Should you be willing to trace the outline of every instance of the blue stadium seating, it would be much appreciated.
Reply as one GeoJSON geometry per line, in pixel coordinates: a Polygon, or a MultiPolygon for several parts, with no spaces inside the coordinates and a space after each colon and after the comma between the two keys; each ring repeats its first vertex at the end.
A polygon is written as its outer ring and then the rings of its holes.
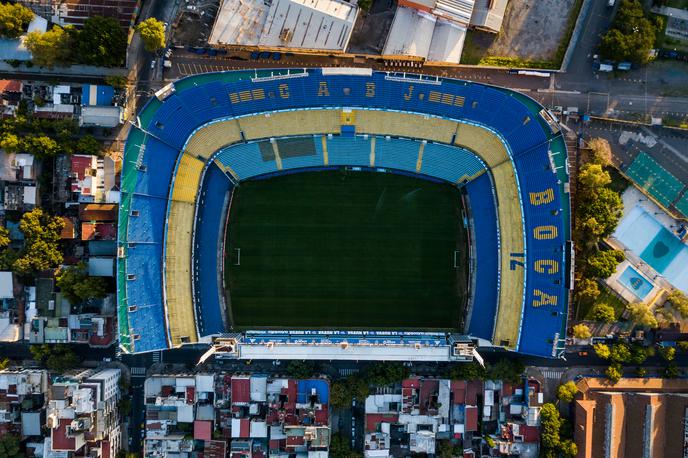
{"type": "Polygon", "coordinates": [[[201,191],[199,211],[194,242],[195,254],[194,276],[199,335],[203,336],[224,332],[222,303],[220,298],[223,293],[219,284],[218,253],[222,252],[221,247],[223,242],[224,216],[223,209],[229,200],[229,193],[232,188],[232,184],[226,175],[216,165],[211,164],[206,172],[201,191]]]}
{"type": "MultiPolygon", "coordinates": [[[[429,114],[480,124],[500,133],[509,145],[518,174],[526,226],[526,250],[528,265],[525,306],[518,350],[526,353],[545,356],[551,354],[553,336],[564,327],[567,296],[565,285],[564,236],[568,231],[568,203],[555,176],[549,168],[547,132],[529,107],[505,90],[471,82],[440,80],[435,84],[414,80],[390,80],[385,73],[375,72],[371,76],[325,75],[314,69],[305,77],[254,82],[245,78],[230,83],[219,77],[215,81],[205,75],[192,85],[183,85],[163,102],[153,98],[144,110],[142,129],[150,133],[142,140],[138,130],[136,140],[145,142],[145,152],[141,156],[137,148],[128,148],[123,167],[130,173],[138,166],[134,188],[122,189],[124,199],[131,199],[131,211],[138,211],[140,216],[130,217],[126,233],[119,236],[121,244],[135,243],[128,251],[127,272],[136,274],[137,280],[127,280],[125,303],[138,305],[137,311],[129,313],[131,328],[135,331],[147,329],[135,343],[135,352],[167,347],[165,332],[160,324],[164,317],[162,288],[163,230],[171,179],[179,152],[194,130],[216,118],[272,111],[317,107],[344,107],[392,110],[429,114]],[[554,195],[551,203],[535,207],[528,205],[528,194],[552,188],[554,195]],[[561,259],[561,269],[556,273],[537,273],[534,262],[540,259],[561,259]],[[533,238],[533,227],[552,224],[559,231],[556,237],[541,240],[533,238]],[[557,298],[557,305],[532,306],[535,288],[557,298]]],[[[496,294],[494,277],[497,273],[497,261],[490,253],[497,244],[494,204],[488,175],[483,175],[466,186],[474,212],[477,253],[482,263],[477,274],[476,311],[480,319],[471,321],[471,334],[490,338],[495,314],[496,294]]],[[[454,182],[464,175],[473,175],[484,167],[475,157],[457,148],[429,143],[424,148],[421,174],[454,182]]],[[[279,172],[275,160],[263,160],[258,144],[254,142],[227,147],[216,155],[220,162],[234,170],[241,179],[279,172]]],[[[392,142],[376,138],[375,166],[415,173],[419,142],[410,140],[396,140],[392,142]]],[[[371,142],[360,137],[335,137],[328,140],[329,164],[369,166],[371,142]]],[[[212,165],[201,188],[208,200],[198,216],[206,221],[215,221],[220,198],[207,194],[215,188],[220,196],[231,183],[212,165]]],[[[218,293],[204,286],[199,292],[203,306],[201,313],[202,333],[216,332],[219,312],[218,293]]],[[[282,158],[283,171],[324,165],[321,141],[315,141],[317,155],[282,158]]],[[[218,234],[204,228],[196,240],[211,240],[204,246],[216,247],[218,234]]],[[[212,269],[216,252],[199,255],[200,262],[212,269]]]]}
{"type": "Polygon", "coordinates": [[[429,143],[425,145],[421,173],[432,176],[441,178],[452,183],[456,183],[463,177],[470,177],[478,173],[485,168],[479,159],[473,154],[460,148],[434,143],[429,143]]]}
{"type": "Polygon", "coordinates": [[[225,166],[231,168],[237,175],[240,179],[244,179],[263,174],[277,171],[276,160],[264,161],[261,155],[258,142],[252,142],[233,145],[223,150],[215,158],[225,166]]]}
{"type": "Polygon", "coordinates": [[[415,172],[418,158],[420,144],[418,141],[403,139],[392,139],[388,140],[383,137],[376,138],[375,153],[375,166],[415,172]]]}
{"type": "Polygon", "coordinates": [[[350,137],[343,137],[336,136],[327,139],[327,143],[329,162],[330,165],[349,165],[368,166],[370,163],[371,144],[370,139],[366,139],[360,136],[350,137]]]}
{"type": "Polygon", "coordinates": [[[465,188],[468,194],[468,199],[473,219],[473,234],[475,234],[475,255],[477,260],[473,296],[473,305],[468,332],[472,335],[489,340],[492,338],[493,328],[497,309],[498,291],[494,286],[498,284],[498,248],[497,215],[491,181],[488,174],[484,174],[467,184],[465,188]]]}

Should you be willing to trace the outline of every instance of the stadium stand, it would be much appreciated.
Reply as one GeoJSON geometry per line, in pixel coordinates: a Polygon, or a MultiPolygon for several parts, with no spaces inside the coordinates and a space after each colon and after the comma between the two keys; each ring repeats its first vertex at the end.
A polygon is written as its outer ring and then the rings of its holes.
{"type": "MultiPolygon", "coordinates": [[[[206,228],[217,222],[206,213],[225,205],[208,195],[211,188],[226,196],[232,185],[219,168],[211,164],[203,181],[199,178],[204,162],[214,161],[236,180],[300,168],[340,164],[385,167],[416,172],[454,182],[470,177],[467,190],[473,211],[476,253],[484,253],[497,242],[500,262],[485,253],[487,270],[493,261],[499,274],[499,295],[493,312],[491,298],[485,298],[473,311],[480,320],[470,320],[469,331],[478,337],[488,336],[495,344],[530,354],[551,356],[566,322],[568,265],[564,253],[570,234],[570,211],[567,191],[566,150],[560,135],[549,131],[538,116],[539,104],[505,90],[479,84],[452,80],[426,80],[406,74],[332,74],[310,69],[305,77],[290,79],[288,75],[263,77],[246,72],[199,75],[174,83],[175,91],[164,100],[152,99],[139,115],[139,127],[132,129],[125,148],[119,229],[118,290],[121,347],[126,351],[148,351],[174,345],[195,333],[193,307],[179,307],[180,302],[196,303],[199,334],[219,332],[217,316],[222,314],[217,283],[191,297],[191,244],[209,240],[210,249],[200,251],[194,262],[218,269],[217,248],[221,234],[206,228]],[[200,219],[207,223],[201,233],[175,221],[200,219]],[[314,136],[312,146],[284,142],[298,136],[314,136]],[[478,161],[471,153],[478,155],[491,173],[494,190],[478,161]],[[196,212],[193,204],[199,189],[204,203],[196,212]],[[488,229],[490,211],[496,212],[499,222],[488,229]],[[166,241],[162,234],[165,213],[169,217],[166,241]],[[495,196],[492,211],[485,201],[485,194],[495,196]],[[187,265],[180,259],[179,251],[190,253],[187,265]],[[404,138],[386,141],[385,136],[404,138]]],[[[490,275],[477,273],[476,282],[487,284],[490,275]]]]}
{"type": "Polygon", "coordinates": [[[194,266],[195,271],[194,280],[196,295],[196,312],[198,329],[201,336],[216,334],[225,332],[224,319],[224,311],[220,277],[223,258],[216,255],[222,252],[224,230],[225,226],[224,216],[229,205],[231,191],[233,187],[230,181],[220,168],[213,163],[206,170],[199,199],[197,222],[197,228],[194,235],[194,243],[195,257],[198,261],[194,266]]]}
{"type": "Polygon", "coordinates": [[[473,234],[475,257],[472,261],[475,277],[473,282],[474,290],[472,301],[473,309],[469,318],[468,327],[468,332],[472,335],[488,340],[492,338],[497,306],[498,289],[493,286],[498,284],[498,269],[499,249],[497,228],[494,222],[497,216],[494,201],[494,194],[492,185],[488,174],[484,174],[466,185],[466,189],[472,218],[471,233],[473,234]]]}

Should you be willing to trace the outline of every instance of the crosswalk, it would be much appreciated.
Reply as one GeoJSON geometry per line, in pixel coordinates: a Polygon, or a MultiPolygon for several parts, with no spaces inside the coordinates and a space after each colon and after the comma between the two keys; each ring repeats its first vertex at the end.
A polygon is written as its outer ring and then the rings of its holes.
{"type": "Polygon", "coordinates": [[[134,377],[145,377],[146,372],[146,368],[144,367],[132,367],[130,371],[131,371],[131,375],[134,377]]]}
{"type": "Polygon", "coordinates": [[[161,361],[161,353],[160,351],[156,351],[152,353],[152,360],[154,364],[156,363],[160,363],[161,361]]]}
{"type": "Polygon", "coordinates": [[[340,368],[339,371],[340,376],[345,377],[358,373],[360,371],[356,368],[340,368]]]}
{"type": "Polygon", "coordinates": [[[542,370],[542,373],[545,379],[555,380],[559,380],[563,376],[564,370],[562,369],[548,369],[546,370],[542,370]]]}

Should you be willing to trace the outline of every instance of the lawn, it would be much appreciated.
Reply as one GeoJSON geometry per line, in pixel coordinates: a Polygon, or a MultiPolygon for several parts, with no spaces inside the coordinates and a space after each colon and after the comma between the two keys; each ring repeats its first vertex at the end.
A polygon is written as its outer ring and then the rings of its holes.
{"type": "Polygon", "coordinates": [[[599,284],[600,294],[594,302],[585,304],[581,303],[580,305],[579,316],[582,316],[584,320],[592,320],[592,312],[596,304],[605,303],[613,307],[615,312],[615,318],[618,322],[626,307],[626,303],[621,299],[612,291],[602,284],[599,284]]]}
{"type": "Polygon", "coordinates": [[[459,191],[452,186],[389,173],[347,172],[338,170],[303,173],[243,182],[233,196],[226,241],[225,275],[233,323],[238,328],[284,327],[293,328],[458,329],[466,302],[467,266],[466,238],[459,191]],[[459,268],[454,267],[454,252],[459,251],[459,268]]]}

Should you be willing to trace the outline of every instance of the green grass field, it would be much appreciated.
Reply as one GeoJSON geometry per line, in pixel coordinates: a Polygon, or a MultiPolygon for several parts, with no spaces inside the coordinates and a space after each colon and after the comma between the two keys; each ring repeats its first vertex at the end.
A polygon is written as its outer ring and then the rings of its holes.
{"type": "Polygon", "coordinates": [[[399,175],[365,172],[326,171],[294,174],[264,180],[243,182],[234,193],[226,236],[225,276],[232,323],[237,328],[285,327],[290,328],[454,329],[460,327],[466,300],[467,270],[467,248],[459,191],[453,187],[399,175]],[[454,250],[460,251],[459,268],[454,268],[454,250]]]}

